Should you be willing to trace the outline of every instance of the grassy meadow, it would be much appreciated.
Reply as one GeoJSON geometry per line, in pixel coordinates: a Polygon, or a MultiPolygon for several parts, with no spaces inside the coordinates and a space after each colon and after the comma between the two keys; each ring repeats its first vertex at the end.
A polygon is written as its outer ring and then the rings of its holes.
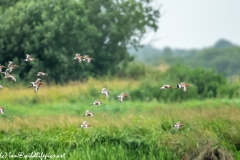
{"type": "MultiPolygon", "coordinates": [[[[156,100],[141,100],[130,97],[126,99],[121,103],[114,98],[119,94],[124,91],[128,92],[131,96],[131,91],[137,89],[140,85],[139,81],[130,80],[108,79],[97,80],[93,79],[89,79],[86,83],[74,82],[64,85],[47,84],[41,88],[38,93],[34,93],[33,89],[25,86],[20,86],[6,87],[0,91],[0,105],[5,108],[5,113],[0,118],[0,133],[1,143],[0,147],[1,155],[6,159],[11,159],[11,155],[19,158],[19,152],[23,152],[25,156],[33,152],[38,152],[50,155],[63,156],[55,159],[59,159],[63,158],[71,160],[80,159],[102,159],[106,160],[117,159],[147,159],[165,160],[180,159],[188,160],[197,159],[219,159],[223,160],[232,159],[240,159],[240,100],[236,98],[231,99],[223,98],[219,99],[189,100],[182,102],[160,102],[156,100]],[[109,99],[97,93],[104,87],[108,88],[111,92],[109,99]],[[180,120],[185,126],[179,130],[177,130],[171,126],[180,120]],[[89,122],[92,126],[87,129],[77,128],[84,121],[89,122]],[[81,117],[87,109],[95,113],[94,117],[81,117]],[[99,100],[105,104],[100,106],[89,106],[94,100],[99,100]]],[[[160,86],[156,86],[157,91],[160,86]]]]}

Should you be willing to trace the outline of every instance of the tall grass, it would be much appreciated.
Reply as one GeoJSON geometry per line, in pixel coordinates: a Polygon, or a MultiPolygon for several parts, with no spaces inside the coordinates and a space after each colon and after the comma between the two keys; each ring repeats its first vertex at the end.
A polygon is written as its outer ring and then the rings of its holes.
{"type": "MultiPolygon", "coordinates": [[[[121,159],[181,159],[184,157],[188,159],[192,159],[197,157],[204,153],[206,149],[213,150],[213,153],[223,154],[225,156],[239,158],[239,146],[240,138],[239,133],[240,129],[239,122],[239,118],[233,120],[225,118],[218,118],[217,114],[223,114],[228,109],[222,109],[216,114],[210,113],[207,115],[212,117],[207,119],[203,116],[195,117],[189,114],[180,117],[176,112],[165,112],[166,110],[160,111],[164,113],[158,115],[159,111],[155,111],[153,115],[149,112],[138,115],[132,115],[126,114],[122,115],[116,115],[98,114],[94,117],[88,117],[84,118],[79,116],[50,116],[40,117],[16,118],[10,122],[6,120],[1,121],[7,126],[1,125],[1,150],[6,152],[11,151],[15,153],[22,152],[28,153],[35,151],[54,154],[61,154],[66,153],[67,159],[72,159],[76,158],[85,159],[112,159],[115,157],[121,159]],[[89,129],[76,128],[83,120],[87,120],[92,125],[89,129]],[[171,127],[172,124],[180,120],[186,125],[182,129],[178,130],[171,127]]],[[[203,112],[208,113],[206,108],[203,112]]],[[[198,113],[191,112],[195,115],[198,113]]]]}
{"type": "Polygon", "coordinates": [[[58,101],[63,102],[69,102],[74,101],[78,99],[83,99],[91,97],[95,97],[98,98],[98,96],[97,92],[101,91],[102,88],[105,87],[109,88],[114,94],[115,95],[119,94],[124,91],[128,91],[130,89],[137,87],[139,83],[136,81],[131,80],[125,81],[127,80],[111,79],[104,79],[100,81],[90,78],[87,82],[82,83],[76,82],[71,82],[67,85],[46,85],[40,88],[39,92],[35,94],[33,88],[28,88],[29,85],[22,87],[24,86],[13,88],[8,88],[8,86],[4,86],[4,89],[0,90],[0,94],[1,100],[2,102],[15,103],[13,104],[35,103],[41,103],[58,101]]]}
{"type": "Polygon", "coordinates": [[[91,79],[84,83],[72,83],[63,86],[59,85],[47,85],[43,87],[35,94],[32,89],[23,87],[15,88],[5,88],[0,91],[1,104],[5,109],[5,114],[0,117],[0,133],[1,143],[0,148],[1,152],[18,154],[20,152],[27,154],[33,152],[42,152],[46,154],[56,154],[60,155],[65,154],[66,159],[164,159],[208,159],[240,159],[240,101],[237,99],[222,99],[190,100],[181,103],[173,102],[166,103],[155,100],[140,100],[132,98],[125,99],[122,103],[115,99],[116,95],[124,91],[130,92],[139,88],[141,84],[137,81],[130,81],[114,79],[108,80],[107,79],[99,81],[91,79]],[[107,87],[112,91],[108,99],[103,95],[98,94],[102,87],[107,87]],[[180,120],[185,126],[179,130],[177,130],[171,126],[180,120]],[[88,121],[92,126],[87,129],[77,128],[84,121],[88,121]],[[101,100],[105,104],[101,106],[88,106],[96,99],[101,100]],[[95,117],[81,117],[87,109],[95,113],[95,117]]]}

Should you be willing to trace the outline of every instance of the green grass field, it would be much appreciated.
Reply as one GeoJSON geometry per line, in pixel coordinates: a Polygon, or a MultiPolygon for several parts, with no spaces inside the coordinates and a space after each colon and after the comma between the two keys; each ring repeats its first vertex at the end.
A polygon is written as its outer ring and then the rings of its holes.
{"type": "Polygon", "coordinates": [[[7,159],[20,158],[22,151],[27,157],[32,153],[42,153],[54,156],[58,155],[70,160],[81,159],[87,159],[91,160],[100,159],[108,160],[113,159],[150,159],[163,160],[182,159],[186,160],[199,159],[240,159],[240,99],[221,99],[191,100],[180,103],[160,103],[156,101],[144,101],[134,100],[130,98],[121,103],[117,100],[115,100],[115,96],[123,91],[129,91],[139,86],[138,81],[114,80],[97,81],[91,78],[87,83],[71,83],[65,86],[47,85],[41,88],[37,94],[34,93],[32,88],[23,87],[9,88],[5,87],[0,93],[1,101],[0,105],[5,108],[5,113],[0,118],[0,144],[0,155],[7,159]],[[108,99],[103,95],[98,94],[102,87],[108,87],[112,92],[108,99]],[[185,126],[179,130],[177,130],[171,126],[180,120],[185,126]],[[95,113],[95,117],[81,117],[87,109],[95,113]],[[88,122],[92,125],[89,129],[77,128],[84,121],[88,122]],[[88,106],[94,101],[98,99],[104,103],[102,106],[88,106]]]}

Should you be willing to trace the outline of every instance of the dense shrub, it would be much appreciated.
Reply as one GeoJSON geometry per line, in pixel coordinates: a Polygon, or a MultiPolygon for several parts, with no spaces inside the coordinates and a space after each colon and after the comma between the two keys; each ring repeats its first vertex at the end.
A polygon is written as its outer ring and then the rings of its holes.
{"type": "Polygon", "coordinates": [[[140,87],[131,91],[131,94],[134,99],[149,100],[155,99],[159,101],[180,101],[188,99],[199,99],[210,98],[223,97],[227,97],[231,98],[238,95],[238,90],[239,86],[232,84],[228,83],[226,78],[221,74],[219,74],[212,70],[208,70],[201,68],[196,68],[194,69],[184,65],[178,65],[171,67],[168,71],[163,74],[159,74],[160,78],[156,78],[155,76],[151,76],[150,74],[145,74],[147,75],[144,80],[142,80],[140,87]],[[165,84],[173,85],[171,86],[175,87],[180,82],[185,82],[191,85],[187,90],[187,92],[183,92],[183,90],[175,89],[164,90],[160,90],[160,87],[165,84]]]}

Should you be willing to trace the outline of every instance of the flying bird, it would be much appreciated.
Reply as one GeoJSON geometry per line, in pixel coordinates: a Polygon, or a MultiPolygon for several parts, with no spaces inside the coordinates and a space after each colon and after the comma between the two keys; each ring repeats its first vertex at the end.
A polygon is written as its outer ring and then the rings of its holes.
{"type": "MultiPolygon", "coordinates": [[[[13,71],[12,70],[20,66],[17,66],[14,62],[10,61],[7,62],[9,62],[8,67],[6,71],[7,72],[9,73],[13,71]]],[[[5,67],[4,66],[4,68],[5,68],[5,67]]]]}
{"type": "Polygon", "coordinates": [[[174,125],[172,126],[175,127],[177,129],[179,129],[185,125],[180,122],[178,122],[174,125]]]}
{"type": "Polygon", "coordinates": [[[166,84],[164,85],[159,89],[168,89],[175,88],[173,86],[166,84]]]}
{"type": "Polygon", "coordinates": [[[46,84],[42,82],[40,82],[34,85],[36,86],[33,88],[35,88],[34,92],[36,93],[42,85],[46,84]]]}
{"type": "Polygon", "coordinates": [[[38,79],[34,82],[29,82],[32,84],[27,88],[36,87],[41,81],[41,79],[40,78],[36,78],[38,79]]]}
{"type": "Polygon", "coordinates": [[[83,56],[81,56],[78,52],[73,59],[76,60],[77,60],[81,63],[83,60],[83,56]]]}
{"type": "Polygon", "coordinates": [[[10,61],[7,62],[9,62],[8,67],[8,68],[12,66],[10,65],[14,65],[14,62],[10,61]]]}
{"type": "Polygon", "coordinates": [[[95,105],[96,105],[100,106],[102,103],[103,105],[103,103],[97,100],[95,101],[91,104],[90,105],[90,106],[95,105]]]}
{"type": "Polygon", "coordinates": [[[125,98],[130,97],[126,92],[124,92],[122,93],[115,98],[116,99],[118,99],[119,97],[121,103],[125,98]]]}
{"type": "Polygon", "coordinates": [[[90,61],[95,59],[92,58],[88,56],[90,55],[84,55],[83,60],[83,61],[87,61],[88,63],[92,62],[90,61]]]}
{"type": "Polygon", "coordinates": [[[109,95],[110,91],[105,88],[101,88],[103,89],[97,94],[105,94],[107,98],[109,95]]]}
{"type": "Polygon", "coordinates": [[[2,69],[6,67],[0,64],[0,72],[2,72],[2,69]]]}
{"type": "Polygon", "coordinates": [[[26,54],[26,59],[23,60],[27,62],[29,61],[33,61],[38,60],[36,58],[32,58],[29,54],[26,54]]]}
{"type": "Polygon", "coordinates": [[[16,67],[20,67],[15,64],[10,64],[12,65],[9,65],[6,71],[7,72],[9,73],[13,71],[13,69],[18,68],[16,67]]]}
{"type": "Polygon", "coordinates": [[[43,72],[38,72],[37,76],[46,76],[49,75],[43,72]]]}
{"type": "Polygon", "coordinates": [[[4,108],[2,107],[0,107],[0,112],[3,116],[4,112],[4,108]]]}
{"type": "Polygon", "coordinates": [[[85,120],[79,127],[80,128],[85,128],[86,129],[92,125],[88,124],[85,120]]]}
{"type": "Polygon", "coordinates": [[[95,113],[93,113],[88,110],[86,110],[86,112],[83,116],[83,117],[88,116],[92,116],[93,118],[94,114],[95,113]]]}
{"type": "Polygon", "coordinates": [[[6,75],[5,76],[4,78],[10,78],[16,82],[16,80],[15,76],[10,74],[7,72],[0,72],[6,75]]]}
{"type": "Polygon", "coordinates": [[[177,84],[177,88],[179,89],[183,88],[183,91],[186,92],[187,88],[187,87],[191,86],[191,85],[184,82],[183,82],[179,84],[177,84]]]}

